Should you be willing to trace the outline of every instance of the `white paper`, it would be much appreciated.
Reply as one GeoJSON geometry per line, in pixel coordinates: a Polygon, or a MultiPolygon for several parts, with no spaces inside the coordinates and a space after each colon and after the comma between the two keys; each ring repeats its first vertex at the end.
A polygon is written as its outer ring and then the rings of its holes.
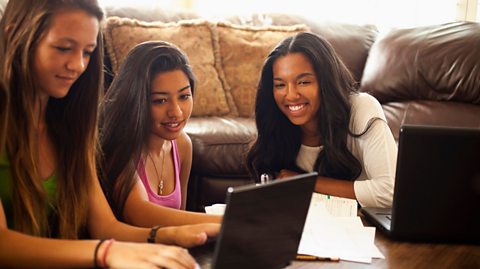
{"type": "Polygon", "coordinates": [[[325,207],[330,216],[337,217],[357,217],[357,211],[358,205],[357,200],[338,197],[316,193],[315,192],[312,196],[311,204],[316,204],[320,203],[325,207]]]}
{"type": "MultiPolygon", "coordinates": [[[[371,258],[384,258],[384,256],[374,244],[375,232],[375,227],[364,227],[362,221],[357,215],[357,209],[358,205],[356,200],[337,197],[313,193],[303,232],[298,251],[299,254],[311,255],[321,257],[326,257],[339,258],[342,260],[365,263],[371,263],[371,258]]],[[[223,215],[225,210],[226,204],[215,204],[204,207],[207,214],[223,215]]]]}
{"type": "Polygon", "coordinates": [[[207,214],[219,215],[223,215],[226,207],[226,204],[214,204],[210,206],[205,206],[205,210],[207,214]]]}
{"type": "Polygon", "coordinates": [[[303,254],[324,257],[339,258],[343,260],[366,263],[371,263],[371,258],[385,258],[374,244],[375,231],[375,227],[364,227],[360,219],[357,215],[357,204],[356,200],[323,195],[315,193],[312,197],[312,199],[303,232],[298,251],[299,254],[303,254]]]}

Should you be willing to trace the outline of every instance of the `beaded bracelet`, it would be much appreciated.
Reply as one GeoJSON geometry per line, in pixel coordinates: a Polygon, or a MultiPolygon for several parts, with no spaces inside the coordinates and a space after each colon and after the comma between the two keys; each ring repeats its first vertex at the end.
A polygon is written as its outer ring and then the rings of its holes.
{"type": "Polygon", "coordinates": [[[115,241],[114,239],[111,239],[107,241],[105,248],[103,252],[102,259],[102,268],[107,268],[106,258],[108,251],[110,247],[115,241]]]}
{"type": "Polygon", "coordinates": [[[152,228],[151,229],[150,234],[149,232],[149,237],[147,238],[147,242],[150,243],[155,243],[155,240],[158,229],[161,228],[161,225],[157,225],[152,228]]]}
{"type": "Polygon", "coordinates": [[[105,242],[105,239],[101,239],[97,244],[94,251],[94,268],[100,268],[98,262],[97,255],[98,257],[98,251],[103,242],[105,242]]]}

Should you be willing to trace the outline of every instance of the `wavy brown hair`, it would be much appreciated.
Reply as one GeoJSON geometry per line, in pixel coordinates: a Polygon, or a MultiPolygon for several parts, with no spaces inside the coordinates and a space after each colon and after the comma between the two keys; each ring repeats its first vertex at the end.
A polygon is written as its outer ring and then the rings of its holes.
{"type": "Polygon", "coordinates": [[[102,21],[104,14],[96,0],[9,0],[0,23],[0,57],[2,61],[0,68],[0,77],[8,89],[10,96],[9,116],[7,121],[6,150],[10,163],[13,186],[13,213],[14,229],[29,234],[44,236],[54,236],[73,239],[77,238],[86,226],[88,194],[94,180],[97,180],[95,166],[97,108],[103,84],[103,40],[100,29],[97,38],[97,46],[90,57],[89,64],[83,73],[71,87],[67,95],[62,99],[49,98],[46,109],[47,132],[53,142],[54,150],[58,161],[55,173],[57,182],[56,200],[53,205],[54,221],[49,221],[45,208],[47,198],[35,162],[37,154],[34,130],[35,115],[33,109],[38,96],[39,89],[33,77],[33,67],[34,52],[38,43],[50,27],[53,16],[60,10],[72,10],[81,9],[102,21]],[[55,226],[55,232],[50,228],[55,226]]]}

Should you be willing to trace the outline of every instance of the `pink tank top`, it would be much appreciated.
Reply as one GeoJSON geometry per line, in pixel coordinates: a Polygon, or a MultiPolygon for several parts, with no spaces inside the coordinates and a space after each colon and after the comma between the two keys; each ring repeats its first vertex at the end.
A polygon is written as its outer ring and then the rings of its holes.
{"type": "Polygon", "coordinates": [[[137,166],[137,172],[146,190],[148,195],[149,201],[155,204],[171,208],[177,209],[181,209],[181,200],[180,173],[180,159],[178,154],[178,150],[176,140],[172,140],[172,152],[174,163],[174,170],[175,179],[174,188],[173,192],[167,195],[159,195],[151,189],[146,173],[144,160],[140,159],[137,166]]]}

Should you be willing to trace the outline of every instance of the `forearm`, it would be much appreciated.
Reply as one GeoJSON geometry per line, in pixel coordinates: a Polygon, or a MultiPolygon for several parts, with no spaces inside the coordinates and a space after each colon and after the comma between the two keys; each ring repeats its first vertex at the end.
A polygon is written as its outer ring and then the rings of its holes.
{"type": "Polygon", "coordinates": [[[115,219],[108,223],[100,225],[94,222],[90,223],[90,234],[92,238],[99,239],[104,239],[113,238],[118,241],[135,242],[139,242],[146,243],[150,230],[151,229],[145,228],[137,227],[118,221],[115,219]]]}
{"type": "Polygon", "coordinates": [[[169,226],[174,226],[194,224],[205,223],[220,223],[222,218],[221,216],[205,214],[205,213],[192,212],[170,208],[162,206],[156,205],[148,201],[144,201],[132,208],[126,208],[125,218],[127,222],[132,224],[132,225],[144,227],[152,227],[156,225],[169,226]]]}
{"type": "MultiPolygon", "coordinates": [[[[96,229],[92,234],[93,238],[101,239],[114,238],[115,240],[129,242],[135,242],[146,243],[150,233],[151,229],[154,225],[148,227],[138,227],[126,224],[122,222],[116,221],[111,224],[109,229],[100,230],[96,229]]],[[[156,243],[171,244],[175,244],[174,235],[175,230],[167,228],[162,228],[158,230],[155,241],[156,243]]]]}
{"type": "Polygon", "coordinates": [[[335,179],[319,176],[317,179],[315,186],[315,192],[341,197],[353,199],[356,199],[354,188],[354,182],[350,181],[335,179]]]}
{"type": "Polygon", "coordinates": [[[24,268],[89,268],[94,266],[94,250],[99,240],[69,240],[49,239],[30,236],[4,228],[0,228],[0,268],[7,268],[15,267],[24,268]]]}
{"type": "MultiPolygon", "coordinates": [[[[165,227],[158,229],[155,238],[155,243],[174,245],[185,247],[190,247],[202,244],[205,242],[207,236],[215,237],[219,230],[219,226],[211,226],[214,224],[198,224],[194,226],[177,226],[165,227]]],[[[92,237],[99,239],[113,238],[119,241],[146,243],[151,231],[152,227],[159,224],[152,225],[144,228],[126,224],[115,220],[107,225],[102,225],[103,229],[98,227],[91,229],[95,231],[91,233],[92,237]]]]}
{"type": "Polygon", "coordinates": [[[104,239],[113,238],[119,241],[138,242],[146,243],[150,230],[148,229],[131,226],[117,220],[113,214],[97,181],[94,184],[93,194],[89,206],[90,208],[88,220],[88,228],[91,237],[97,239],[104,239]]]}

